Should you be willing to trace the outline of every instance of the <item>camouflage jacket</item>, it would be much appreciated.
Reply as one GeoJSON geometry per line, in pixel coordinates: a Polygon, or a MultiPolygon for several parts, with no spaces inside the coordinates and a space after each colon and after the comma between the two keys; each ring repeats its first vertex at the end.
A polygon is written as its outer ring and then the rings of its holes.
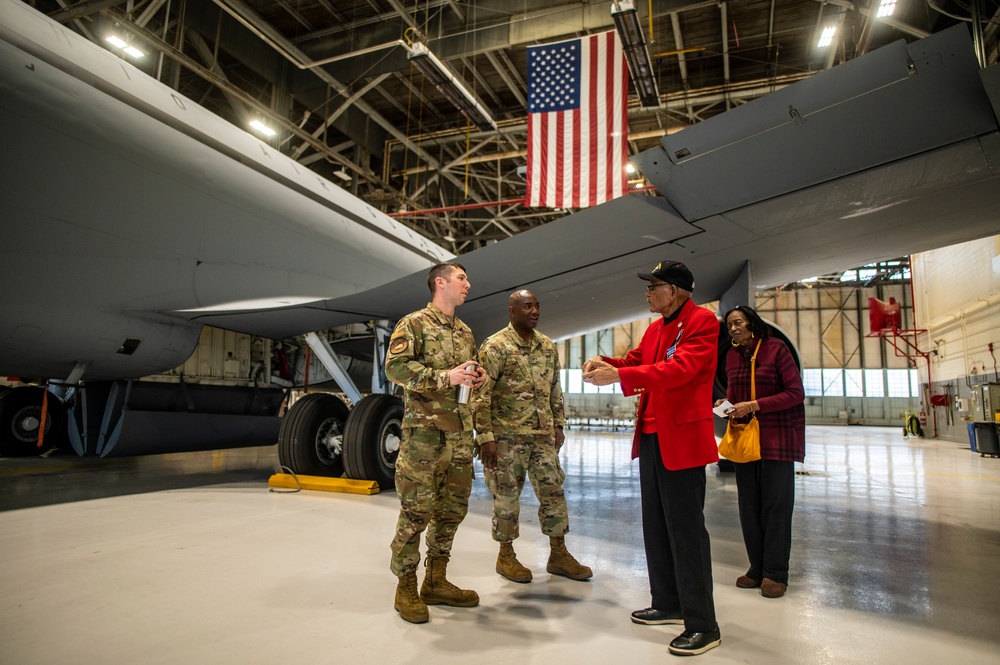
{"type": "Polygon", "coordinates": [[[472,405],[457,404],[457,386],[450,386],[449,371],[464,361],[479,359],[471,330],[458,317],[448,317],[430,302],[426,308],[410,314],[400,320],[391,336],[385,363],[386,377],[404,388],[404,412],[403,427],[416,427],[449,431],[471,431],[473,427],[472,405]]]}
{"type": "Polygon", "coordinates": [[[478,444],[494,441],[494,431],[500,434],[548,434],[553,432],[555,427],[565,425],[563,398],[560,382],[560,366],[555,344],[546,336],[535,330],[531,339],[525,343],[512,326],[508,326],[485,340],[480,350],[480,362],[488,374],[487,382],[476,393],[476,426],[478,444]]]}

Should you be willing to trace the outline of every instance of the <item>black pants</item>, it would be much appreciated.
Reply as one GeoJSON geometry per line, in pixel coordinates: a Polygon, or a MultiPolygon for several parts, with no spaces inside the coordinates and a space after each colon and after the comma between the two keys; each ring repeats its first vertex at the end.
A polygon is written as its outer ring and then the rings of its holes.
{"type": "Polygon", "coordinates": [[[735,464],[738,493],[739,514],[745,544],[750,564],[746,576],[758,581],[767,578],[787,585],[791,544],[791,528],[794,499],[794,462],[762,460],[748,463],[735,464]]]}
{"type": "Polygon", "coordinates": [[[640,445],[640,480],[643,532],[652,604],[653,608],[665,611],[681,610],[685,624],[685,630],[703,632],[717,629],[713,595],[710,543],[704,519],[706,481],[704,465],[672,472],[663,466],[657,434],[642,434],[640,445]]]}

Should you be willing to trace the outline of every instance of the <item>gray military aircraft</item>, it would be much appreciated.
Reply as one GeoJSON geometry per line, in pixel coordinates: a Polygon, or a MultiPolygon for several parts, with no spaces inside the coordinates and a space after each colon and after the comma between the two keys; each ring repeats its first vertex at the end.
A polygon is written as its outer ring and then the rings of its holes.
{"type": "MultiPolygon", "coordinates": [[[[15,0],[0,0],[0,134],[3,150],[0,208],[0,267],[6,289],[0,319],[0,372],[44,383],[0,392],[0,454],[34,454],[43,412],[51,442],[63,427],[80,455],[127,455],[278,442],[282,463],[301,473],[368,478],[390,488],[402,407],[379,372],[385,339],[397,319],[427,302],[425,270],[452,255],[114,56],[15,0]],[[330,394],[308,394],[279,419],[284,391],[257,386],[223,387],[138,380],[181,365],[193,351],[203,324],[278,339],[366,321],[371,331],[365,344],[333,348],[324,338],[310,333],[308,339],[354,408],[330,394]],[[371,391],[357,386],[371,374],[371,391]]],[[[545,331],[556,339],[646,315],[634,274],[666,258],[686,260],[695,274],[697,301],[750,302],[755,289],[993,234],[1000,230],[1000,67],[979,68],[965,27],[959,26],[910,44],[898,42],[675,134],[633,161],[660,196],[629,195],[462,256],[474,289],[459,313],[480,338],[505,324],[507,293],[527,286],[545,302],[545,331]]]]}

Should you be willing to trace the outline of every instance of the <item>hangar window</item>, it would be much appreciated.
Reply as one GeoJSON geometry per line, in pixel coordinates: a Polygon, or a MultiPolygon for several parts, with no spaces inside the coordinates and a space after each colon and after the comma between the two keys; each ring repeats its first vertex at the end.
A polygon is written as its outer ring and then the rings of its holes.
{"type": "Polygon", "coordinates": [[[902,398],[919,397],[921,393],[918,374],[917,370],[913,369],[884,369],[886,389],[884,394],[890,397],[898,397],[902,398]]]}
{"type": "Polygon", "coordinates": [[[595,386],[591,384],[584,383],[582,379],[582,369],[560,369],[560,384],[564,394],[620,394],[620,389],[617,383],[605,386],[595,386]]]}
{"type": "Polygon", "coordinates": [[[865,397],[865,392],[863,382],[863,371],[859,369],[844,369],[845,391],[845,396],[850,397],[865,397]]]}
{"type": "Polygon", "coordinates": [[[919,391],[914,391],[913,380],[910,374],[916,374],[916,370],[894,369],[886,370],[887,391],[888,397],[910,397],[919,393],[919,391]]]}
{"type": "Polygon", "coordinates": [[[827,396],[844,397],[843,370],[839,369],[822,369],[823,395],[827,396]]]}
{"type": "Polygon", "coordinates": [[[560,381],[563,392],[569,394],[578,394],[583,392],[582,369],[563,369],[559,371],[561,375],[560,381]]]}
{"type": "Polygon", "coordinates": [[[806,396],[823,396],[822,383],[822,370],[818,369],[803,369],[803,385],[806,396]]]}
{"type": "Polygon", "coordinates": [[[869,397],[885,397],[885,387],[882,369],[864,369],[865,383],[865,394],[869,397]]]}

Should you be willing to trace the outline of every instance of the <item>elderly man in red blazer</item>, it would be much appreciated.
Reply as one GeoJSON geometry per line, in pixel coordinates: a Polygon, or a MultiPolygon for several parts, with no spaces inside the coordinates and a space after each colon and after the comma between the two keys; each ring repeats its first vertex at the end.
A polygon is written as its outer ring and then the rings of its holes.
{"type": "Polygon", "coordinates": [[[712,415],[712,391],[718,351],[719,322],[715,314],[689,300],[695,282],[689,269],[680,261],[664,261],[637,276],[648,282],[646,293],[650,311],[663,316],[649,326],[638,347],[622,358],[595,357],[584,363],[584,380],[597,386],[619,382],[624,395],[639,395],[637,422],[631,457],[639,457],[642,523],[652,606],[631,613],[632,622],[648,625],[684,624],[684,632],[670,643],[669,650],[677,655],[697,655],[717,646],[722,642],[714,607],[710,543],[704,519],[706,487],[705,465],[719,461],[712,415]]]}

